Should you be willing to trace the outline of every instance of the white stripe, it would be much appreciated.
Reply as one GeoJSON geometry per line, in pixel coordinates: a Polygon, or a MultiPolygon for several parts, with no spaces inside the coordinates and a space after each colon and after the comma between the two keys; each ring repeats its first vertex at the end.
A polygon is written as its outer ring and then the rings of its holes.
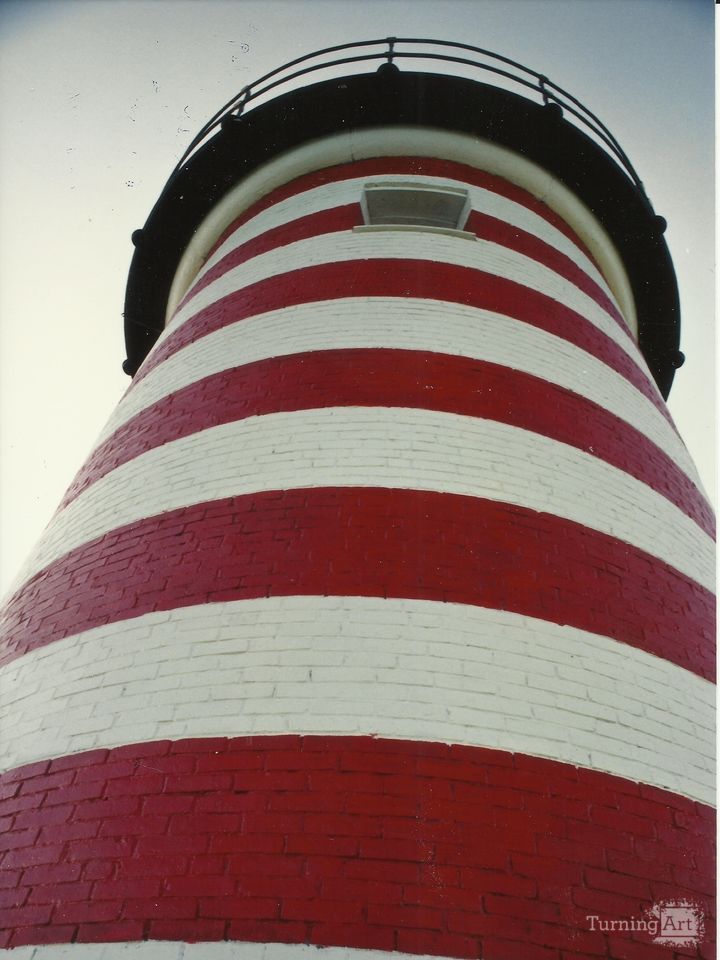
{"type": "Polygon", "coordinates": [[[484,188],[472,186],[463,181],[450,178],[427,176],[423,174],[377,174],[323,184],[279,201],[248,220],[230,234],[208,259],[198,275],[198,280],[232,250],[274,228],[311,214],[353,203],[359,204],[364,186],[369,183],[381,181],[386,183],[419,181],[426,184],[467,188],[473,211],[491,216],[528,233],[565,255],[600,287],[617,307],[616,302],[607,284],[595,265],[576,244],[547,220],[524,205],[484,188]]]}
{"type": "Polygon", "coordinates": [[[194,504],[269,490],[357,486],[413,489],[487,498],[568,519],[633,545],[662,560],[712,591],[715,582],[713,540],[676,506],[636,478],[579,449],[535,433],[495,421],[448,413],[398,407],[330,407],[256,416],[203,430],[151,449],[100,478],[54,517],[22,573],[27,578],[73,549],[122,525],[194,504]]]}
{"type": "Polygon", "coordinates": [[[390,230],[382,233],[363,233],[344,231],[301,240],[259,255],[227,271],[200,291],[174,314],[167,329],[175,330],[199,311],[249,285],[293,270],[319,265],[382,258],[422,260],[471,268],[513,281],[540,292],[578,313],[616,342],[618,346],[636,360],[637,347],[630,335],[595,301],[563,277],[544,265],[515,251],[481,239],[471,242],[424,231],[396,233],[390,230]]]}
{"type": "Polygon", "coordinates": [[[540,756],[637,780],[712,803],[714,781],[713,684],[661,658],[590,632],[498,610],[434,601],[312,596],[264,598],[181,608],[99,627],[27,653],[0,670],[5,699],[3,768],[92,749],[167,738],[276,734],[377,735],[381,737],[466,744],[540,756]]]}
{"type": "Polygon", "coordinates": [[[601,361],[567,341],[525,323],[476,308],[437,301],[396,298],[348,298],[288,307],[245,319],[199,339],[171,355],[126,392],[97,441],[97,445],[142,410],[166,396],[198,380],[234,366],[274,357],[321,350],[362,348],[419,350],[476,358],[526,372],[582,395],[636,428],[669,455],[697,485],[697,472],[680,437],[654,404],[624,378],[601,361]]]}
{"type": "Polygon", "coordinates": [[[446,957],[341,947],[321,947],[305,944],[259,943],[238,941],[202,942],[187,943],[171,941],[150,941],[83,944],[55,944],[21,947],[10,950],[0,950],[0,956],[7,956],[8,960],[384,960],[452,960],[446,957]]]}

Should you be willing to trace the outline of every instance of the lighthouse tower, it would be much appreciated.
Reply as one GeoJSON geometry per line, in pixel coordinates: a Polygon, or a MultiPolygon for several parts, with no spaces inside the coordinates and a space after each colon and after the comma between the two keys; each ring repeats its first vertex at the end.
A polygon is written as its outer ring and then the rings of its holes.
{"type": "Polygon", "coordinates": [[[164,960],[367,960],[385,955],[510,960],[647,960],[711,955],[713,520],[696,472],[663,403],[680,362],[677,290],[662,228],[634,170],[610,132],[573,97],[521,65],[466,45],[394,40],[333,48],[268,74],[203,128],[134,240],[125,314],[129,387],[23,571],[3,614],[2,940],[18,957],[164,960]]]}

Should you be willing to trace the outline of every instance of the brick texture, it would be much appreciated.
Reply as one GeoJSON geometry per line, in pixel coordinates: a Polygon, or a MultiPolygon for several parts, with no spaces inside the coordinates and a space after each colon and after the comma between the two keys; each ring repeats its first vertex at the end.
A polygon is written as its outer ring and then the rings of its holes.
{"type": "MultiPolygon", "coordinates": [[[[481,749],[358,737],[303,737],[284,736],[163,742],[109,751],[64,758],[6,773],[1,780],[11,793],[33,792],[41,819],[53,796],[92,777],[104,787],[100,799],[74,802],[72,819],[92,823],[95,839],[78,839],[48,820],[54,834],[34,844],[26,837],[2,853],[2,867],[13,880],[14,905],[2,913],[8,945],[154,939],[236,939],[360,947],[490,960],[521,955],[554,957],[623,956],[673,957],[673,952],[650,944],[647,933],[589,932],[586,915],[616,909],[637,917],[652,904],[652,886],[661,872],[674,896],[698,901],[712,919],[703,873],[712,836],[706,808],[664,791],[661,802],[641,804],[639,784],[597,773],[588,781],[573,767],[534,758],[481,749]],[[643,834],[652,845],[652,853],[632,854],[635,838],[643,834]],[[54,864],[43,876],[37,869],[38,859],[54,864]],[[56,767],[65,780],[51,780],[56,767]],[[674,825],[679,817],[692,831],[674,825]]],[[[25,831],[11,826],[5,838],[25,831]]]]}
{"type": "Polygon", "coordinates": [[[557,517],[478,498],[404,490],[361,488],[316,489],[278,491],[237,497],[168,512],[114,531],[69,553],[28,582],[9,600],[4,612],[1,637],[4,663],[38,646],[105,623],[177,606],[271,595],[328,594],[432,599],[505,609],[599,633],[662,656],[705,677],[713,677],[713,601],[708,591],[662,562],[618,540],[557,517]],[[150,575],[159,565],[164,570],[161,578],[150,575]]]}
{"type": "MultiPolygon", "coordinates": [[[[288,223],[283,223],[239,244],[204,272],[179,304],[180,309],[194,296],[228,271],[254,257],[273,249],[306,238],[339,231],[346,231],[363,223],[360,207],[360,190],[355,202],[297,217],[288,223]]],[[[490,215],[473,210],[468,219],[466,229],[481,238],[522,254],[547,266],[572,283],[593,299],[626,330],[624,319],[606,292],[568,256],[530,233],[490,215]]]]}
{"type": "Polygon", "coordinates": [[[399,175],[440,178],[472,188],[476,187],[517,204],[519,208],[530,211],[565,237],[592,262],[591,254],[569,225],[546,204],[522,188],[503,178],[451,160],[419,157],[383,157],[376,159],[366,159],[324,168],[302,176],[276,189],[253,204],[221,233],[211,250],[208,261],[212,261],[214,252],[221,248],[239,227],[245,225],[264,211],[290,198],[296,202],[299,195],[318,187],[326,197],[328,188],[341,181],[380,175],[384,178],[399,175]]]}
{"type": "Polygon", "coordinates": [[[9,742],[0,787],[0,948],[190,941],[289,944],[489,960],[645,960],[709,954],[710,946],[668,952],[640,932],[590,930],[587,915],[638,917],[660,900],[690,898],[713,920],[710,716],[713,677],[712,516],[673,423],[604,278],[572,230],[546,205],[498,177],[445,161],[400,157],[346,164],[309,174],[259,200],[220,236],[50,525],[0,620],[0,660],[9,742]],[[416,176],[469,186],[473,241],[426,231],[357,231],[364,178],[416,176]]]}
{"type": "MultiPolygon", "coordinates": [[[[714,800],[714,690],[711,684],[666,660],[601,636],[507,612],[464,604],[364,597],[288,596],[219,602],[152,613],[96,628],[28,653],[2,669],[7,692],[0,718],[3,735],[1,770],[40,759],[133,742],[202,735],[227,736],[284,731],[324,734],[373,734],[384,737],[461,743],[537,755],[644,781],[708,803],[714,800]]],[[[77,787],[65,786],[60,814],[67,819],[67,803],[98,798],[98,783],[88,770],[77,787]]],[[[34,818],[32,794],[14,798],[14,809],[34,818]]],[[[356,770],[380,769],[377,759],[356,758],[356,770]]],[[[657,797],[637,798],[638,809],[656,809],[657,797]]],[[[577,801],[568,796],[567,810],[575,810],[577,801]]],[[[393,814],[393,800],[382,811],[393,814]]],[[[173,812],[185,812],[175,800],[173,812]]],[[[472,804],[472,790],[462,798],[472,804]]]]}
{"type": "Polygon", "coordinates": [[[676,464],[641,433],[592,402],[541,379],[496,364],[426,352],[367,350],[339,350],[299,354],[248,364],[201,379],[153,404],[121,427],[96,449],[69,489],[61,506],[66,505],[88,486],[114,468],[155,447],[215,425],[274,412],[336,406],[399,406],[434,410],[486,418],[512,424],[584,450],[625,471],[667,497],[711,535],[714,531],[714,516],[704,497],[676,464]]]}
{"type": "Polygon", "coordinates": [[[231,323],[271,310],[303,303],[359,296],[368,297],[411,296],[464,304],[510,316],[562,338],[600,359],[630,382],[662,412],[666,409],[637,352],[635,360],[612,338],[573,309],[538,291],[479,269],[423,260],[377,258],[322,264],[295,269],[249,284],[200,309],[178,327],[170,327],[143,364],[134,381],[139,382],[158,364],[186,345],[231,323]]]}

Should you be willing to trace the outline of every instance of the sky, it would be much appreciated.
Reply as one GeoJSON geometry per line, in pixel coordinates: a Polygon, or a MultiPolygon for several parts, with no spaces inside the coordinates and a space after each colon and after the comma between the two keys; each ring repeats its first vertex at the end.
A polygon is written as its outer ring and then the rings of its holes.
{"type": "Polygon", "coordinates": [[[633,162],[658,213],[668,220],[667,237],[680,285],[685,365],[676,376],[669,406],[711,496],[714,490],[714,81],[712,0],[19,0],[0,0],[0,594],[4,593],[45,526],[130,381],[121,370],[124,353],[122,312],[133,230],[142,226],[172,169],[198,128],[227,100],[253,79],[293,58],[331,44],[396,35],[462,41],[493,50],[545,74],[581,100],[609,126],[633,162]]]}

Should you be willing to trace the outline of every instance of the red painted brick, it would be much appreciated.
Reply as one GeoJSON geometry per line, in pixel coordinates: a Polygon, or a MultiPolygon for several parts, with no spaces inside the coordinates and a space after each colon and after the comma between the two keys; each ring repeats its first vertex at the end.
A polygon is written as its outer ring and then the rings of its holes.
{"type": "Polygon", "coordinates": [[[308,775],[303,772],[280,772],[272,775],[272,781],[269,780],[270,774],[265,771],[260,772],[248,771],[234,775],[233,790],[238,791],[265,790],[270,782],[274,789],[285,790],[304,790],[308,784],[308,775]]]}
{"type": "Polygon", "coordinates": [[[414,840],[396,839],[370,839],[360,841],[360,853],[363,858],[379,859],[384,858],[391,860],[419,862],[424,862],[429,859],[429,853],[434,849],[434,845],[428,844],[419,839],[414,840]]]}
{"type": "Polygon", "coordinates": [[[362,904],[337,900],[288,899],[282,902],[281,913],[283,919],[290,920],[329,921],[337,923],[347,923],[360,922],[363,918],[362,904]]]}
{"type": "Polygon", "coordinates": [[[3,869],[0,873],[0,890],[12,889],[19,885],[21,876],[23,876],[23,871],[19,870],[15,870],[3,869]]]}
{"type": "MultiPolygon", "coordinates": [[[[163,888],[164,881],[160,878],[143,879],[137,878],[130,879],[105,879],[97,880],[93,885],[92,898],[96,900],[124,900],[129,897],[155,897],[160,895],[163,888]]],[[[170,891],[167,885],[172,881],[166,881],[166,888],[170,891]]]]}
{"type": "Polygon", "coordinates": [[[497,896],[493,894],[487,894],[482,897],[485,911],[489,914],[500,914],[504,916],[517,917],[527,920],[557,921],[560,916],[559,905],[525,898],[506,896],[497,896]]]}
{"type": "Polygon", "coordinates": [[[144,878],[161,876],[182,875],[186,873],[188,865],[188,858],[175,855],[166,855],[161,858],[149,856],[120,860],[118,878],[130,878],[135,877],[144,878]]]}
{"type": "Polygon", "coordinates": [[[628,854],[632,849],[632,840],[631,835],[598,826],[594,824],[585,824],[581,822],[568,821],[566,825],[567,829],[567,839],[574,844],[582,845],[586,843],[596,846],[602,846],[609,850],[613,850],[628,854]]]}
{"type": "Polygon", "coordinates": [[[38,945],[70,942],[76,934],[76,927],[72,925],[61,925],[47,924],[42,926],[20,927],[12,931],[7,931],[8,937],[4,942],[0,938],[0,946],[6,946],[10,943],[13,948],[29,945],[38,945]]]}
{"type": "Polygon", "coordinates": [[[519,922],[514,919],[503,916],[489,916],[477,910],[465,910],[460,911],[448,910],[446,916],[447,927],[451,932],[476,936],[507,935],[512,928],[519,922]]]}
{"type": "Polygon", "coordinates": [[[242,920],[234,919],[227,926],[227,939],[235,940],[274,943],[306,943],[310,939],[307,925],[303,923],[262,920],[242,920]]]}
{"type": "Polygon", "coordinates": [[[58,804],[76,804],[91,799],[97,799],[102,796],[105,785],[101,780],[93,782],[75,785],[56,791],[50,792],[46,797],[43,804],[44,808],[48,808],[58,804]]]}
{"type": "MultiPolygon", "coordinates": [[[[165,894],[180,897],[192,896],[197,897],[224,897],[233,895],[237,889],[237,882],[235,878],[230,876],[198,876],[193,874],[188,876],[174,877],[167,878],[163,884],[163,890],[165,894]]],[[[147,896],[153,896],[149,892],[147,896]]]]}
{"type": "MultiPolygon", "coordinates": [[[[653,881],[654,862],[684,870],[680,857],[702,860],[703,842],[692,833],[689,852],[668,844],[684,831],[669,826],[664,805],[657,811],[650,805],[624,811],[621,798],[637,796],[615,777],[584,784],[588,803],[601,791],[608,802],[603,809],[621,817],[658,823],[657,840],[627,834],[631,851],[619,851],[612,829],[597,823],[575,821],[575,829],[584,829],[583,839],[547,838],[543,832],[556,824],[553,802],[563,812],[563,794],[538,792],[537,775],[552,790],[573,782],[581,799],[580,783],[564,765],[549,761],[491,765],[508,780],[501,787],[477,786],[475,820],[470,800],[458,802],[453,795],[472,764],[472,747],[458,755],[444,749],[449,777],[442,778],[442,752],[432,757],[434,777],[418,780],[419,803],[409,795],[406,775],[362,773],[366,799],[377,797],[400,805],[383,819],[390,833],[411,824],[410,837],[368,837],[379,819],[362,813],[327,816],[326,792],[303,782],[303,813],[242,814],[273,833],[217,833],[147,836],[134,839],[132,822],[126,822],[122,838],[77,840],[49,847],[53,857],[28,867],[23,878],[35,888],[20,908],[45,899],[59,906],[53,921],[100,942],[99,929],[131,930],[134,919],[144,922],[142,935],[159,936],[158,930],[185,932],[199,908],[213,924],[212,935],[227,936],[233,915],[240,929],[300,942],[334,943],[332,931],[347,927],[360,945],[401,933],[426,950],[443,948],[459,955],[489,941],[537,943],[539,947],[564,950],[566,935],[578,955],[603,956],[597,938],[577,929],[578,917],[590,913],[624,917],[640,894],[660,895],[686,893],[683,884],[653,881]],[[465,820],[455,822],[458,842],[431,841],[461,810],[465,820]],[[355,823],[359,836],[331,836],[350,821],[355,823]],[[529,802],[542,801],[538,810],[517,809],[518,795],[529,802]],[[532,840],[534,853],[516,852],[519,834],[521,847],[532,840]],[[493,810],[494,826],[485,825],[486,809],[493,810]],[[397,794],[384,793],[390,779],[397,794]],[[89,902],[98,914],[84,914],[89,902]],[[318,834],[304,832],[308,821],[318,834]],[[319,800],[314,813],[308,800],[319,800]],[[659,818],[639,817],[639,811],[659,818]]],[[[397,770],[407,770],[420,755],[418,745],[383,741],[377,746],[384,758],[397,757],[397,770]]],[[[284,795],[287,757],[275,769],[264,771],[263,797],[284,795]]],[[[220,781],[210,793],[200,794],[218,810],[235,795],[220,781]]],[[[682,877],[693,897],[708,887],[689,870],[682,877]]],[[[99,818],[111,803],[90,799],[79,805],[99,818]]],[[[315,753],[333,755],[332,737],[312,739],[315,753]]],[[[225,828],[224,814],[208,813],[203,823],[208,830],[225,828]]],[[[194,757],[187,741],[180,756],[194,768],[203,752],[194,757]]],[[[477,751],[477,771],[489,771],[487,751],[477,751]]],[[[304,741],[288,738],[283,749],[303,751],[304,741]]],[[[29,918],[25,930],[39,929],[46,921],[29,918]]],[[[242,755],[243,738],[236,739],[232,752],[242,755]]],[[[273,738],[273,750],[283,750],[282,738],[273,738]]],[[[375,747],[360,737],[365,755],[375,747]]],[[[333,756],[349,749],[346,737],[333,756]]],[[[13,885],[20,879],[10,863],[13,885]]],[[[145,782],[159,788],[153,776],[145,782]]],[[[128,747],[124,759],[133,759],[128,747]]]]}
{"type": "Polygon", "coordinates": [[[62,851],[62,846],[47,846],[40,847],[13,849],[5,854],[2,861],[2,870],[17,868],[29,867],[41,864],[53,864],[59,862],[62,851]]]}
{"type": "MultiPolygon", "coordinates": [[[[38,797],[29,793],[28,795],[10,797],[0,802],[0,814],[10,816],[23,810],[34,809],[38,808],[38,797]]],[[[12,785],[16,793],[20,791],[21,782],[15,782],[12,785]]]]}
{"type": "Polygon", "coordinates": [[[159,740],[150,742],[125,745],[112,748],[108,753],[108,759],[112,762],[130,757],[138,767],[147,766],[152,770],[153,766],[151,762],[146,763],[147,758],[154,758],[167,755],[170,751],[171,741],[165,740],[159,740]]]}
{"type": "Polygon", "coordinates": [[[125,796],[133,796],[138,795],[142,797],[147,793],[156,791],[162,789],[164,780],[164,774],[154,774],[140,777],[119,778],[108,781],[105,787],[105,796],[109,798],[125,796]]]}
{"type": "Polygon", "coordinates": [[[37,886],[31,891],[29,902],[42,904],[47,903],[84,901],[90,898],[90,894],[93,886],[91,881],[55,883],[51,885],[45,884],[37,886]]]}
{"type": "Polygon", "coordinates": [[[259,751],[252,752],[247,750],[228,750],[228,752],[220,752],[212,753],[206,756],[200,755],[197,759],[197,773],[214,772],[224,770],[238,771],[245,770],[259,770],[263,769],[266,757],[259,751]]]}
{"type": "Polygon", "coordinates": [[[603,807],[591,807],[591,821],[604,827],[608,827],[622,833],[631,834],[635,836],[653,838],[656,834],[656,824],[645,816],[635,816],[622,810],[616,811],[603,807]]]}
{"type": "Polygon", "coordinates": [[[204,918],[241,919],[278,919],[280,907],[278,899],[246,897],[220,897],[218,898],[201,898],[198,902],[199,916],[204,918]]]}
{"type": "Polygon", "coordinates": [[[196,897],[186,897],[184,898],[164,895],[160,897],[127,899],[123,906],[123,916],[127,919],[133,920],[176,919],[191,919],[195,917],[198,903],[196,897]]]}
{"type": "Polygon", "coordinates": [[[143,768],[139,768],[130,757],[113,761],[107,758],[103,763],[84,766],[78,769],[75,775],[75,783],[88,783],[99,779],[106,781],[121,778],[126,779],[132,777],[137,769],[142,775],[143,768]]]}
{"type": "Polygon", "coordinates": [[[361,924],[347,923],[330,923],[313,923],[311,931],[309,941],[319,946],[330,946],[337,945],[353,949],[363,949],[383,951],[393,951],[395,939],[395,931],[391,929],[378,927],[369,927],[361,924]]]}
{"type": "Polygon", "coordinates": [[[339,764],[337,753],[327,755],[319,752],[309,752],[285,751],[277,750],[267,755],[265,766],[266,770],[318,770],[337,769],[339,764]]]}
{"type": "MultiPolygon", "coordinates": [[[[611,537],[564,520],[494,501],[428,492],[366,488],[283,492],[283,510],[297,513],[299,527],[281,548],[268,532],[264,553],[254,556],[252,577],[241,568],[249,562],[240,542],[246,533],[239,522],[226,537],[244,584],[232,594],[236,599],[258,595],[349,593],[370,596],[433,596],[449,601],[510,609],[521,614],[564,622],[625,641],[710,677],[707,652],[676,643],[677,634],[706,631],[713,617],[709,593],[658,560],[611,537]],[[592,592],[573,581],[573,593],[558,599],[550,557],[557,542],[561,542],[568,562],[582,566],[588,553],[604,558],[603,566],[593,566],[592,592]],[[342,530],[350,517],[364,516],[366,525],[356,531],[351,547],[342,530]],[[484,550],[469,562],[463,545],[469,536],[484,544],[484,550]],[[690,611],[663,603],[666,593],[681,598],[690,611]],[[637,612],[645,602],[656,612],[651,620],[637,612]],[[539,532],[536,539],[527,538],[522,520],[539,532]],[[378,543],[382,543],[385,564],[375,563],[378,543]],[[389,512],[398,519],[389,529],[384,519],[389,512]],[[624,571],[621,578],[613,574],[615,565],[624,571]],[[491,562],[493,577],[487,577],[487,562],[491,562]],[[356,556],[366,556],[366,562],[358,565],[356,556]],[[626,614],[618,621],[616,606],[626,614]],[[309,550],[314,563],[306,562],[309,550]]],[[[143,575],[129,601],[134,617],[148,609],[167,609],[177,602],[172,581],[146,592],[143,575]]],[[[92,544],[68,553],[45,572],[41,588],[63,595],[66,574],[92,544]]],[[[18,653],[21,643],[37,644],[30,609],[22,613],[22,589],[10,603],[23,619],[11,643],[18,653]]],[[[166,548],[148,532],[136,574],[166,557],[166,548]]],[[[210,562],[193,575],[192,594],[205,599],[218,572],[210,562]]],[[[269,494],[234,498],[233,509],[254,507],[257,517],[275,509],[269,494]]],[[[386,793],[400,793],[406,780],[408,792],[418,791],[416,778],[386,776],[386,793]]],[[[488,781],[499,786],[507,785],[507,770],[489,766],[488,781]]],[[[284,774],[288,777],[344,778],[337,772],[310,771],[284,774]]],[[[522,779],[528,789],[535,782],[539,793],[549,792],[538,773],[525,772],[522,779]]],[[[258,786],[252,772],[236,776],[236,789],[251,789],[258,786]]],[[[121,618],[126,614],[116,605],[102,614],[104,599],[98,594],[97,616],[121,618]]],[[[117,536],[142,534],[151,521],[141,521],[117,532],[117,536]]],[[[347,774],[349,790],[355,777],[360,790],[370,790],[369,774],[347,774]]],[[[161,525],[174,522],[184,510],[162,514],[161,525]]],[[[92,620],[80,624],[66,620],[64,631],[93,626],[92,620]]],[[[171,757],[160,757],[154,761],[163,767],[171,757]]],[[[60,637],[46,633],[44,641],[60,637]]],[[[183,586],[183,603],[190,600],[183,586]]],[[[202,537],[202,525],[193,534],[202,537]]],[[[70,776],[70,771],[49,776],[70,776]]]]}
{"type": "Polygon", "coordinates": [[[175,835],[193,835],[202,834],[233,833],[239,829],[241,820],[239,814],[216,814],[204,813],[202,814],[179,814],[170,817],[168,823],[168,833],[175,835]]]}
{"type": "MultiPolygon", "coordinates": [[[[25,764],[20,767],[4,772],[0,780],[6,786],[13,783],[22,782],[22,786],[26,786],[36,778],[40,777],[47,772],[50,766],[50,762],[46,760],[25,764]]],[[[26,789],[22,792],[33,792],[26,789]]]]}
{"type": "MultiPolygon", "coordinates": [[[[59,771],[54,773],[50,773],[44,776],[34,776],[29,779],[23,781],[20,791],[20,795],[42,793],[49,791],[62,789],[70,785],[73,780],[74,775],[72,771],[59,771]]],[[[46,767],[47,763],[40,765],[46,767]]]]}
{"type": "Polygon", "coordinates": [[[373,879],[341,879],[334,877],[322,883],[322,893],[325,898],[355,901],[360,903],[399,904],[404,901],[404,889],[401,884],[388,882],[380,873],[373,879]]]}
{"type": "Polygon", "coordinates": [[[171,794],[182,793],[200,794],[204,792],[231,789],[233,782],[232,774],[228,772],[217,772],[211,773],[206,772],[176,776],[168,776],[166,780],[166,792],[171,794]]]}
{"type": "Polygon", "coordinates": [[[50,920],[53,908],[52,905],[44,904],[40,905],[36,904],[28,904],[28,905],[16,907],[11,909],[7,908],[3,911],[3,922],[6,927],[22,927],[47,924],[50,920]]]}
{"type": "Polygon", "coordinates": [[[573,892],[573,901],[578,907],[586,908],[587,912],[613,918],[624,918],[633,914],[639,915],[642,907],[647,905],[648,901],[641,898],[630,897],[623,895],[618,895],[595,889],[576,888],[573,892]]]}
{"type": "Polygon", "coordinates": [[[81,923],[78,928],[77,943],[96,943],[132,941],[143,939],[144,930],[143,922],[135,921],[128,921],[123,920],[111,923],[94,922],[90,923],[81,923]]]}
{"type": "MultiPolygon", "coordinates": [[[[472,890],[480,894],[490,891],[515,897],[532,898],[537,895],[537,882],[529,877],[540,875],[544,877],[540,869],[527,876],[520,876],[498,871],[489,871],[463,867],[459,871],[458,885],[463,888],[472,890]]],[[[516,857],[512,856],[513,866],[516,870],[516,857]]],[[[523,871],[517,870],[521,875],[523,871]]]]}
{"type": "Polygon", "coordinates": [[[119,901],[104,901],[94,900],[90,902],[69,902],[56,904],[53,914],[53,922],[59,924],[69,923],[80,924],[112,921],[121,919],[122,905],[119,901]]]}
{"type": "Polygon", "coordinates": [[[177,795],[169,796],[165,794],[155,796],[148,796],[144,797],[142,805],[142,814],[151,816],[156,815],[167,815],[179,813],[186,813],[195,808],[196,797],[191,796],[177,795]]]}
{"type": "Polygon", "coordinates": [[[589,888],[603,890],[614,893],[623,894],[636,900],[648,900],[652,899],[650,885],[647,879],[628,876],[620,876],[615,872],[611,872],[588,869],[585,873],[586,884],[589,888]]]}
{"type": "Polygon", "coordinates": [[[284,841],[282,835],[264,835],[258,834],[246,835],[229,833],[210,836],[210,853],[233,853],[266,854],[283,853],[284,841]]]}
{"type": "Polygon", "coordinates": [[[141,858],[152,856],[165,856],[170,855],[191,856],[207,852],[211,835],[205,834],[200,834],[189,836],[183,835],[138,837],[135,843],[134,850],[135,855],[141,858]]]}
{"type": "MultiPolygon", "coordinates": [[[[0,890],[0,909],[11,907],[20,907],[24,905],[28,897],[31,892],[28,887],[23,887],[13,886],[15,887],[0,890]]],[[[33,899],[29,902],[48,902],[41,899],[33,899]]],[[[37,891],[32,891],[33,894],[37,891]]]]}
{"type": "Polygon", "coordinates": [[[0,834],[0,851],[11,851],[31,847],[36,840],[39,834],[39,829],[35,827],[31,829],[20,829],[0,834]]]}
{"type": "Polygon", "coordinates": [[[114,874],[114,863],[110,860],[90,860],[81,864],[83,878],[89,880],[100,880],[107,879],[114,874]]]}
{"type": "Polygon", "coordinates": [[[148,925],[148,938],[152,940],[170,940],[190,942],[216,941],[225,939],[226,921],[196,918],[190,921],[180,919],[172,920],[152,920],[148,925]]]}
{"type": "Polygon", "coordinates": [[[97,820],[104,821],[108,819],[139,813],[141,803],[137,797],[117,797],[112,799],[103,799],[93,802],[79,803],[74,814],[74,820],[97,820]]]}
{"type": "Polygon", "coordinates": [[[120,859],[129,855],[132,848],[132,841],[125,838],[103,838],[101,839],[85,839],[69,843],[66,849],[66,859],[73,861],[83,861],[101,858],[120,859]]]}
{"type": "Polygon", "coordinates": [[[480,942],[476,938],[443,932],[439,933],[426,930],[419,931],[400,929],[397,933],[397,950],[415,954],[419,953],[464,958],[478,958],[482,957],[480,942]]]}
{"type": "Polygon", "coordinates": [[[117,817],[103,821],[100,826],[99,835],[110,837],[127,837],[137,835],[147,836],[158,835],[163,835],[166,831],[170,818],[163,816],[156,816],[144,815],[140,817],[117,817]]]}
{"type": "Polygon", "coordinates": [[[303,899],[320,896],[322,882],[320,878],[309,876],[272,876],[266,877],[249,873],[244,876],[238,878],[238,892],[245,896],[277,898],[283,899],[303,899]]]}

